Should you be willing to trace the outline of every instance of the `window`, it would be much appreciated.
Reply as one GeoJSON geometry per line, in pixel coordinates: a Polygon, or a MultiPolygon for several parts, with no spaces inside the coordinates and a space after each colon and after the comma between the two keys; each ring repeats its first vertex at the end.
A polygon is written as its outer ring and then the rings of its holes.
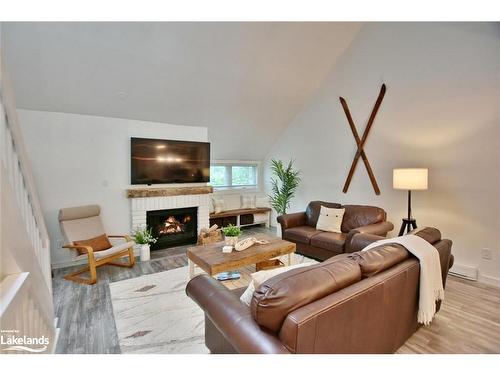
{"type": "Polygon", "coordinates": [[[258,183],[258,165],[255,163],[213,163],[210,168],[210,182],[212,186],[221,188],[242,187],[256,187],[258,183]]]}

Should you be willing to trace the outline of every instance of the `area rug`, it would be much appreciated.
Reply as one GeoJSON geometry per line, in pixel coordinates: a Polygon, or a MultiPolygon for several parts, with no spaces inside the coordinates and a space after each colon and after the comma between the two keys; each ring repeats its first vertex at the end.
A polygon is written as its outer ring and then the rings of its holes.
{"type": "MultiPolygon", "coordinates": [[[[204,315],[202,311],[185,293],[185,289],[188,279],[188,266],[180,268],[121,281],[110,284],[111,298],[120,347],[122,353],[138,354],[147,353],[178,354],[201,354],[209,352],[204,343],[204,315]]],[[[242,286],[241,282],[249,281],[249,274],[254,271],[250,268],[241,270],[242,276],[240,283],[224,283],[229,289],[242,286]]],[[[295,263],[300,263],[312,260],[295,254],[295,263]]]]}

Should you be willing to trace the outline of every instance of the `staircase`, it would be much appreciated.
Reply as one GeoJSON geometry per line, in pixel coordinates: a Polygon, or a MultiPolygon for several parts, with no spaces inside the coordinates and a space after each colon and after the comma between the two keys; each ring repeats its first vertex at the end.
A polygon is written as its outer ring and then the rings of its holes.
{"type": "Polygon", "coordinates": [[[19,127],[14,98],[1,56],[0,57],[0,159],[0,218],[0,353],[50,353],[54,351],[57,339],[52,294],[50,259],[50,243],[30,165],[24,146],[22,135],[19,127]]]}

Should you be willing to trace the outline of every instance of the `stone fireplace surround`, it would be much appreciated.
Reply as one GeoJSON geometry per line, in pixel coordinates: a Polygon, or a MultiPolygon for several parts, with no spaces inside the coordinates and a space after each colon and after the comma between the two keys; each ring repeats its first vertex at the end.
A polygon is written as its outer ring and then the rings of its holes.
{"type": "Polygon", "coordinates": [[[127,196],[131,201],[131,226],[133,231],[137,228],[146,226],[147,211],[182,208],[197,207],[197,232],[200,233],[201,228],[209,228],[209,201],[212,188],[208,186],[202,187],[186,187],[164,188],[136,188],[127,190],[127,196]]]}

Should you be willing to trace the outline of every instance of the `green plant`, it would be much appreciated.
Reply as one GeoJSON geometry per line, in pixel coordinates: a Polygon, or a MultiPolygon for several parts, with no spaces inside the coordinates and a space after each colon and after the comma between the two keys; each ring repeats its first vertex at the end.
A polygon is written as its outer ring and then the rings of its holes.
{"type": "Polygon", "coordinates": [[[149,228],[145,227],[143,228],[139,228],[134,231],[133,234],[134,239],[136,243],[141,245],[146,244],[156,243],[157,239],[157,238],[153,237],[152,232],[152,228],[149,228]]]}
{"type": "Polygon", "coordinates": [[[271,180],[272,190],[272,194],[269,196],[271,205],[279,215],[285,214],[290,205],[291,200],[295,195],[296,191],[301,180],[300,177],[300,171],[294,170],[293,167],[294,160],[290,160],[285,168],[283,161],[271,159],[271,170],[275,176],[271,180]]]}
{"type": "Polygon", "coordinates": [[[222,230],[225,236],[232,237],[237,237],[241,235],[241,229],[238,227],[231,224],[230,224],[226,227],[222,228],[222,230]]]}

